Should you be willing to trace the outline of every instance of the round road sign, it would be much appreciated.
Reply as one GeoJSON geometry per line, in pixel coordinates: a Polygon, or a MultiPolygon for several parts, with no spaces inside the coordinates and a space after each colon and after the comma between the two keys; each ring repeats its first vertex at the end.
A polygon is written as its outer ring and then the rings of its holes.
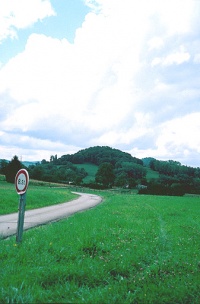
{"type": "Polygon", "coordinates": [[[28,186],[29,180],[29,175],[27,171],[28,170],[22,169],[20,169],[17,173],[15,179],[15,184],[16,190],[18,194],[24,194],[26,191],[28,186]]]}

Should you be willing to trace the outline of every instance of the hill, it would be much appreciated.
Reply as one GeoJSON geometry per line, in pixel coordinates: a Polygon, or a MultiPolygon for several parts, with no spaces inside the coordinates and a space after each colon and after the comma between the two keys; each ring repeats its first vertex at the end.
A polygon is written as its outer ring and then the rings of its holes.
{"type": "Polygon", "coordinates": [[[128,162],[135,163],[143,166],[143,162],[142,160],[132,156],[131,154],[124,152],[120,150],[116,149],[106,146],[94,146],[96,147],[92,147],[81,150],[76,153],[72,155],[63,155],[60,159],[62,163],[62,160],[66,160],[71,162],[75,164],[91,163],[99,166],[101,163],[108,162],[112,164],[114,167],[117,163],[128,162]]]}
{"type": "MultiPolygon", "coordinates": [[[[92,187],[96,188],[117,187],[135,188],[137,186],[140,188],[139,193],[147,194],[178,195],[182,195],[185,193],[200,193],[200,168],[194,168],[181,165],[180,163],[172,160],[166,161],[160,161],[153,158],[147,158],[141,159],[134,157],[130,154],[107,146],[96,146],[81,150],[74,154],[67,154],[58,158],[57,155],[51,156],[50,161],[42,160],[41,163],[32,164],[25,162],[29,172],[30,178],[40,180],[51,182],[58,182],[92,187]]],[[[0,164],[0,173],[5,174],[8,164],[4,159],[0,164]]]]}
{"type": "Polygon", "coordinates": [[[58,159],[55,157],[52,158],[53,162],[60,166],[69,163],[73,164],[77,168],[83,172],[87,173],[86,174],[82,181],[84,185],[90,184],[90,186],[94,186],[97,172],[101,166],[106,163],[111,165],[112,167],[114,178],[113,182],[111,184],[122,187],[128,185],[132,187],[135,186],[138,181],[145,177],[146,173],[142,160],[132,156],[132,155],[123,151],[106,146],[96,146],[81,150],[76,153],[71,155],[67,154],[58,159]]]}
{"type": "Polygon", "coordinates": [[[142,158],[143,164],[148,167],[149,167],[152,161],[157,160],[155,158],[149,157],[145,157],[147,158],[142,158]]]}
{"type": "Polygon", "coordinates": [[[28,167],[32,165],[35,165],[40,162],[36,161],[22,161],[22,163],[25,167],[29,168],[28,167]]]}

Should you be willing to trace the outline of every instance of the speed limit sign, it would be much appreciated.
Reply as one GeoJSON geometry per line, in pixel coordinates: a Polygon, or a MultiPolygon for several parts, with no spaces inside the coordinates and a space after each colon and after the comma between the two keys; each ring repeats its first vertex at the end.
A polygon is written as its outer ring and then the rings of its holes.
{"type": "Polygon", "coordinates": [[[28,170],[22,169],[20,169],[17,173],[15,179],[15,184],[16,190],[18,194],[24,194],[26,191],[28,186],[29,180],[29,175],[27,171],[28,170]]]}

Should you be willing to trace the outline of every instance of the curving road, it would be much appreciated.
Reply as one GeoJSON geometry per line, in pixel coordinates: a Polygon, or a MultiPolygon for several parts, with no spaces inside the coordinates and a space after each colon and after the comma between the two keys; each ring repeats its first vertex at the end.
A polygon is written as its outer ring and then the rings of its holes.
{"type": "MultiPolygon", "coordinates": [[[[69,202],[64,203],[46,207],[25,211],[24,226],[24,230],[44,224],[54,221],[57,221],[63,218],[65,218],[73,214],[90,208],[95,206],[101,202],[102,198],[96,195],[74,192],[72,192],[81,196],[76,199],[69,202]]],[[[0,238],[4,238],[14,234],[16,234],[17,229],[18,213],[14,213],[12,214],[4,215],[0,216],[0,238]]]]}

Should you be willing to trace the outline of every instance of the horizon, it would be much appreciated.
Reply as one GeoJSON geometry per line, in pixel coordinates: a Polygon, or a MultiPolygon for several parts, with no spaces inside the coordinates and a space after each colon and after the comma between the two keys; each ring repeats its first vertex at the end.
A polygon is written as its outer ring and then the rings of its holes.
{"type": "MultiPolygon", "coordinates": [[[[23,156],[13,155],[13,156],[10,160],[8,159],[0,159],[1,160],[5,160],[9,162],[11,161],[14,156],[17,156],[20,162],[23,163],[40,163],[44,160],[48,162],[50,162],[50,157],[53,156],[57,155],[58,159],[62,157],[64,155],[72,155],[80,151],[91,148],[96,147],[98,146],[94,146],[92,147],[88,147],[80,150],[76,152],[69,154],[71,153],[66,153],[62,155],[58,156],[57,152],[55,155],[49,155],[49,158],[47,159],[33,160],[25,160],[21,157],[23,156]]],[[[151,158],[160,161],[176,161],[172,159],[165,159],[165,160],[153,158],[154,157],[145,156],[147,157],[139,158],[137,159],[143,160],[147,158],[151,158]]],[[[186,164],[180,163],[182,167],[183,166],[196,168],[200,168],[199,166],[191,166],[186,164]]],[[[131,154],[129,152],[118,149],[116,150],[127,153],[131,154]]],[[[116,149],[116,148],[111,147],[107,146],[112,149],[116,149]]],[[[137,157],[132,155],[131,155],[133,157],[137,157]]],[[[102,146],[102,147],[106,147],[106,146],[102,146]]]]}

